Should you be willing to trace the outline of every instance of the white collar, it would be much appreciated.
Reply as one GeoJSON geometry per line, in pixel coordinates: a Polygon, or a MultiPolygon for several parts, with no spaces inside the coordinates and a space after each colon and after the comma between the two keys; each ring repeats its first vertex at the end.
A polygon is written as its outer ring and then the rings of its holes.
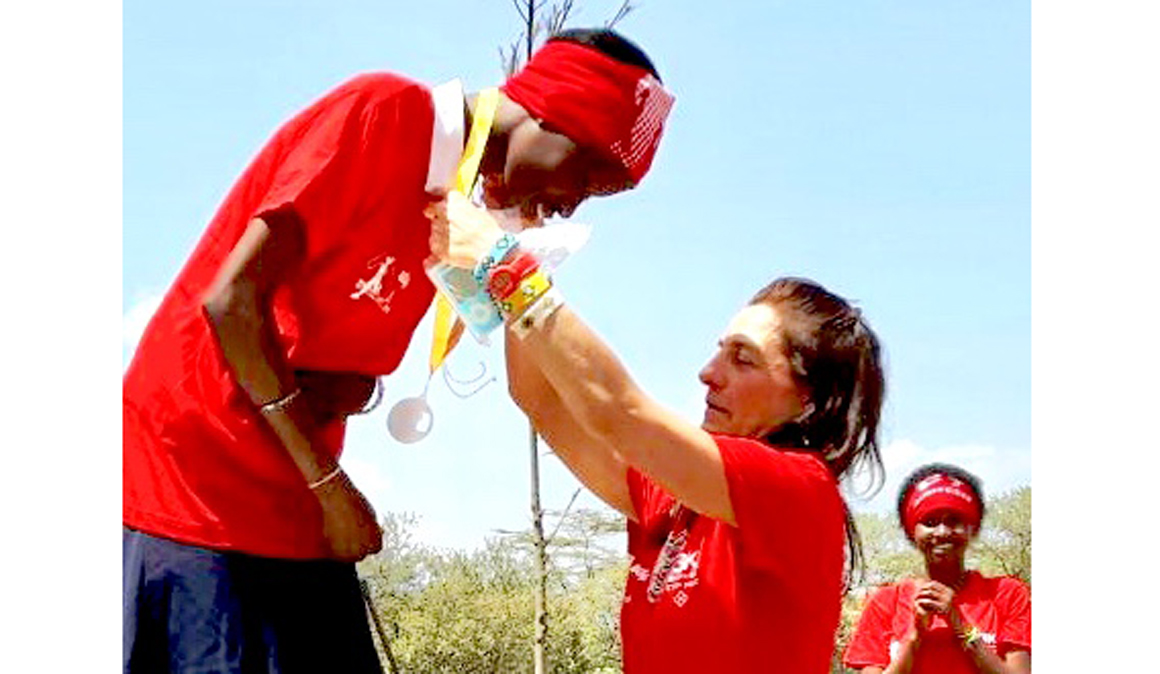
{"type": "Polygon", "coordinates": [[[442,195],[454,188],[456,170],[465,146],[464,109],[465,101],[462,84],[457,78],[435,87],[431,89],[434,111],[434,119],[431,142],[431,150],[426,185],[426,192],[442,195]]]}

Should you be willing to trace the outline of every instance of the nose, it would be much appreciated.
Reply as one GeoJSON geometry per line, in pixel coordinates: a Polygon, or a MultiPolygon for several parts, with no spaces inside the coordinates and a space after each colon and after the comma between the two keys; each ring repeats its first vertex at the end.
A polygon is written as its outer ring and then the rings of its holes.
{"type": "Polygon", "coordinates": [[[715,355],[703,366],[698,375],[700,381],[711,389],[714,390],[720,389],[722,385],[719,369],[716,365],[717,358],[715,355]]]}

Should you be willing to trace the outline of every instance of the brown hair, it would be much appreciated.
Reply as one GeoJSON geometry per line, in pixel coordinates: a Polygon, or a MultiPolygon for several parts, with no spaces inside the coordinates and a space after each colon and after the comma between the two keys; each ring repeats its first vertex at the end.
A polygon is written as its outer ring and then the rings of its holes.
{"type": "MultiPolygon", "coordinates": [[[[878,429],[885,392],[885,381],[879,341],[858,309],[813,281],[799,278],[778,278],[758,292],[749,304],[766,304],[778,309],[783,323],[782,341],[796,381],[808,391],[809,403],[800,417],[774,430],[766,439],[770,444],[784,448],[817,453],[839,481],[854,471],[865,469],[871,474],[867,494],[877,492],[884,479],[884,468],[879,448],[878,429]]],[[[847,508],[847,541],[851,571],[862,569],[861,544],[852,518],[847,508]]]]}

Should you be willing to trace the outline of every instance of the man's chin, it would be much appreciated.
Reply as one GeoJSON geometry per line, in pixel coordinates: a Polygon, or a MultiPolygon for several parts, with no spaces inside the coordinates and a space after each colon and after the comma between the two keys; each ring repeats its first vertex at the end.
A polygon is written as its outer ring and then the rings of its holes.
{"type": "Polygon", "coordinates": [[[543,225],[543,221],[538,219],[530,220],[525,217],[520,209],[514,208],[506,209],[490,209],[490,211],[495,218],[500,227],[505,231],[510,233],[517,234],[526,229],[539,227],[543,225]]]}
{"type": "Polygon", "coordinates": [[[490,191],[486,189],[482,192],[482,202],[489,211],[505,213],[509,220],[522,222],[520,229],[542,225],[542,219],[540,211],[538,204],[529,201],[519,202],[498,189],[490,191]]]}
{"type": "Polygon", "coordinates": [[[498,210],[508,208],[514,205],[512,196],[503,183],[499,180],[490,176],[485,176],[482,181],[482,186],[481,193],[484,204],[488,209],[498,210]]]}
{"type": "Polygon", "coordinates": [[[482,192],[482,200],[486,208],[490,210],[502,210],[508,206],[501,197],[501,195],[498,195],[493,191],[485,189],[482,192]]]}

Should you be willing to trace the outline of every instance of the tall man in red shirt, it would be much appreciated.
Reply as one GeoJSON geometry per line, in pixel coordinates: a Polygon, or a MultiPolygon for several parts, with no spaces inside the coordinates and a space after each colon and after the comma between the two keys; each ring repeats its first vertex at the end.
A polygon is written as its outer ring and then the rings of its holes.
{"type": "MultiPolygon", "coordinates": [[[[380,549],[382,532],[370,505],[339,467],[345,416],[363,407],[378,376],[394,372],[434,293],[422,266],[431,252],[425,207],[449,191],[478,102],[454,82],[432,89],[390,73],[357,76],[327,94],[279,128],[234,186],[148,326],[124,379],[124,671],[274,672],[379,671],[352,563],[380,549]]],[[[552,39],[504,86],[479,169],[483,200],[491,208],[518,208],[528,221],[555,213],[568,215],[587,197],[634,187],[649,169],[672,101],[646,54],[611,30],[568,31],[552,39]]]]}

